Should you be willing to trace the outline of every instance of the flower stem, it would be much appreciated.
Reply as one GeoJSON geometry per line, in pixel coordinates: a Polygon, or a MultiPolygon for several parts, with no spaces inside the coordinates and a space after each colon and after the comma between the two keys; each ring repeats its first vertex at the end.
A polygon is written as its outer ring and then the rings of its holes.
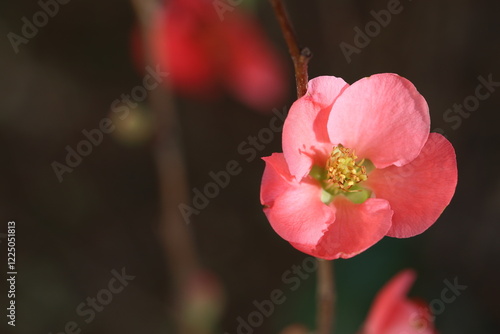
{"type": "MultiPolygon", "coordinates": [[[[175,295],[173,314],[176,328],[175,332],[179,334],[188,334],[186,321],[179,314],[183,293],[187,288],[187,283],[192,276],[200,267],[198,256],[191,230],[182,217],[178,209],[179,203],[188,203],[189,198],[185,163],[181,143],[181,130],[172,94],[168,89],[157,88],[149,93],[148,101],[154,116],[155,126],[155,137],[152,150],[157,172],[159,185],[160,219],[158,231],[160,235],[169,271],[173,278],[171,288],[175,295]]],[[[154,0],[131,0],[137,16],[141,29],[145,55],[147,65],[157,69],[151,58],[149,42],[149,32],[151,28],[152,17],[157,9],[158,3],[154,0]]]]}
{"type": "MultiPolygon", "coordinates": [[[[282,0],[270,0],[289,50],[294,66],[297,91],[297,97],[299,98],[305,95],[307,91],[308,77],[308,64],[312,54],[308,48],[300,48],[291,23],[282,0]]],[[[333,270],[333,262],[321,259],[317,259],[319,268],[318,270],[317,297],[317,334],[331,334],[335,320],[335,288],[333,270]]]]}
{"type": "Polygon", "coordinates": [[[282,0],[270,0],[281,28],[284,37],[288,47],[294,66],[298,99],[299,98],[306,94],[307,90],[308,76],[308,63],[312,55],[311,51],[307,48],[300,48],[291,23],[282,0]]]}
{"type": "Polygon", "coordinates": [[[317,285],[317,334],[330,334],[334,332],[332,330],[335,324],[335,286],[333,270],[333,261],[317,259],[318,262],[317,285]]]}

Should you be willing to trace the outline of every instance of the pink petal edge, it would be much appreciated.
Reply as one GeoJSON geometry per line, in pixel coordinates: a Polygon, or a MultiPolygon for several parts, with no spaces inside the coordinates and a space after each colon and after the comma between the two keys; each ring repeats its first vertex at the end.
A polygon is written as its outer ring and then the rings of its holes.
{"type": "Polygon", "coordinates": [[[416,274],[414,270],[406,269],[395,276],[381,289],[374,300],[364,326],[364,333],[369,334],[378,334],[384,333],[384,327],[386,327],[388,319],[390,319],[393,313],[403,302],[406,299],[406,295],[416,279],[416,274]]]}
{"type": "Polygon", "coordinates": [[[266,164],[261,190],[261,200],[263,205],[265,205],[264,211],[272,227],[278,235],[290,242],[302,242],[314,244],[322,237],[323,232],[334,219],[334,210],[322,202],[320,198],[321,190],[320,186],[314,182],[298,182],[289,176],[285,168],[286,164],[283,155],[274,153],[272,156],[265,158],[266,164]]]}
{"type": "Polygon", "coordinates": [[[427,142],[418,157],[409,164],[402,167],[391,166],[384,169],[375,169],[369,176],[365,184],[374,191],[375,197],[387,199],[394,211],[393,224],[387,236],[405,238],[420,234],[430,227],[438,218],[450,202],[454,194],[457,182],[457,168],[455,151],[450,142],[440,134],[431,133],[427,142]]]}
{"type": "Polygon", "coordinates": [[[323,232],[323,236],[317,244],[303,243],[292,243],[293,246],[306,253],[319,258],[330,260],[340,258],[350,258],[362,252],[373,245],[385,236],[391,225],[392,211],[388,202],[382,199],[369,199],[362,204],[355,204],[351,202],[343,196],[339,196],[333,203],[336,211],[335,221],[323,232]]]}
{"type": "Polygon", "coordinates": [[[349,86],[343,79],[330,76],[320,76],[309,81],[307,94],[296,101],[291,107],[283,127],[283,152],[291,173],[298,181],[308,174],[315,161],[315,156],[328,154],[325,150],[330,150],[331,146],[326,127],[327,120],[329,116],[331,106],[341,93],[349,86]]]}
{"type": "Polygon", "coordinates": [[[428,137],[430,126],[430,118],[427,103],[410,81],[395,74],[384,73],[370,76],[359,80],[346,89],[333,105],[328,124],[328,132],[332,143],[340,143],[347,147],[354,149],[359,157],[371,160],[377,168],[382,168],[392,165],[401,166],[407,164],[417,157],[428,137]]]}

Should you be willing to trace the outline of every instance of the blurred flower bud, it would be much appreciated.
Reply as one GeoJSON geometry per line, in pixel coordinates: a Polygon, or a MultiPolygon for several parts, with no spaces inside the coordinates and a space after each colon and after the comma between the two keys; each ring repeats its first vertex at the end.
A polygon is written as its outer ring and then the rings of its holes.
{"type": "Polygon", "coordinates": [[[191,332],[201,334],[213,333],[223,313],[225,305],[225,298],[222,285],[215,275],[208,271],[202,270],[193,274],[187,284],[182,301],[182,312],[183,322],[191,332]]]}
{"type": "Polygon", "coordinates": [[[283,329],[280,333],[281,334],[309,334],[310,332],[307,327],[304,326],[300,324],[292,324],[283,329]]]}
{"type": "MultiPolygon", "coordinates": [[[[215,9],[213,1],[207,0],[169,0],[163,5],[153,18],[152,27],[148,37],[151,43],[150,54],[154,63],[170,74],[166,84],[176,92],[185,96],[209,100],[216,98],[224,90],[248,106],[258,111],[268,112],[284,103],[288,90],[288,77],[284,65],[285,61],[268,39],[256,19],[235,5],[226,4],[230,8],[222,14],[215,9]]],[[[131,35],[132,55],[138,69],[143,69],[145,57],[140,35],[135,28],[131,35]]]]}
{"type": "Polygon", "coordinates": [[[153,130],[152,117],[150,111],[140,104],[138,107],[129,109],[127,114],[120,114],[112,112],[110,116],[111,119],[116,128],[111,134],[114,140],[126,146],[130,146],[132,147],[141,145],[148,141],[151,138],[153,130]]]}

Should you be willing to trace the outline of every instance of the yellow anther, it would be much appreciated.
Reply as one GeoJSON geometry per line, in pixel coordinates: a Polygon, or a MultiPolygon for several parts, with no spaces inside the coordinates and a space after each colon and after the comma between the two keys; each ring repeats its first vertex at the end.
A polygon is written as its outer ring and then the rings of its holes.
{"type": "Polygon", "coordinates": [[[331,154],[326,163],[327,177],[326,181],[330,188],[336,189],[347,192],[354,192],[360,190],[350,190],[353,186],[360,182],[367,180],[367,175],[365,166],[363,166],[364,158],[360,162],[356,162],[357,157],[352,150],[339,144],[339,145],[333,147],[331,154]]]}

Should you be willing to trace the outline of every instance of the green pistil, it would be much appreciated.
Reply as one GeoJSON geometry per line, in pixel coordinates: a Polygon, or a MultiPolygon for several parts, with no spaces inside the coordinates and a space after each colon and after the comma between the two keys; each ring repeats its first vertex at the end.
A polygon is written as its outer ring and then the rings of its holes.
{"type": "Polygon", "coordinates": [[[367,190],[369,189],[364,188],[357,186],[359,187],[355,187],[360,191],[352,192],[345,192],[343,195],[345,196],[354,203],[357,204],[361,204],[365,202],[371,195],[371,191],[367,190]]]}
{"type": "Polygon", "coordinates": [[[364,159],[359,161],[353,151],[340,145],[334,147],[325,167],[321,167],[316,165],[312,167],[309,175],[320,183],[322,189],[321,196],[321,201],[328,205],[334,200],[336,196],[343,195],[352,202],[358,204],[364,203],[371,195],[371,191],[365,188],[360,185],[363,181],[367,180],[367,174],[375,168],[372,162],[364,159]]]}

